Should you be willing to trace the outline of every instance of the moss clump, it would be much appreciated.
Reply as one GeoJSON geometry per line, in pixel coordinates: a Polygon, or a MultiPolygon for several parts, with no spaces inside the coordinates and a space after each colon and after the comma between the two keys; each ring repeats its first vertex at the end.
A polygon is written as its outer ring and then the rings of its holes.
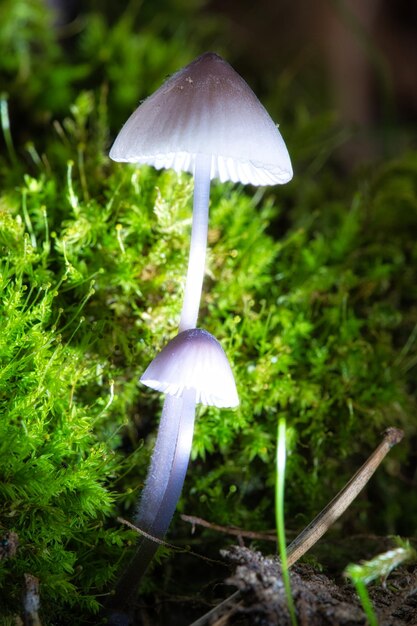
{"type": "MultiPolygon", "coordinates": [[[[90,90],[74,94],[78,81],[68,80],[59,105],[33,81],[21,106],[32,114],[16,133],[21,108],[14,109],[15,87],[1,54],[2,72],[7,74],[12,132],[0,162],[0,240],[2,333],[0,339],[0,538],[14,531],[20,540],[16,555],[0,559],[1,619],[20,613],[24,573],[30,573],[41,580],[42,623],[95,623],[94,613],[112,582],[132,533],[122,530],[115,517],[131,514],[143,483],[160,412],[160,397],[136,384],[153,355],[176,333],[189,241],[192,178],[110,163],[106,155],[109,143],[108,104],[112,120],[127,117],[127,106],[114,81],[109,92],[96,71],[90,90]],[[55,123],[45,126],[44,110],[55,123]],[[41,139],[32,129],[42,129],[41,139]]],[[[417,308],[416,303],[417,155],[413,152],[368,172],[344,178],[330,165],[323,171],[313,159],[316,146],[333,132],[328,118],[306,130],[304,117],[293,131],[298,138],[308,131],[313,137],[294,158],[298,175],[288,187],[260,192],[214,183],[211,198],[210,246],[200,324],[220,339],[234,367],[241,399],[239,411],[199,410],[192,459],[180,509],[215,522],[262,530],[274,526],[274,459],[278,416],[285,415],[289,430],[286,515],[289,527],[298,530],[330,499],[368,453],[386,425],[404,427],[407,437],[344,522],[351,530],[411,533],[416,523],[417,500],[399,478],[413,479],[413,461],[417,308]],[[312,171],[301,163],[315,163],[312,171]]],[[[54,62],[65,67],[65,53],[45,40],[39,61],[54,81],[69,75],[55,76],[54,62]]],[[[83,45],[91,41],[105,41],[106,21],[99,13],[89,20],[83,45]]],[[[112,37],[123,39],[121,67],[127,61],[132,24],[125,20],[112,37]]],[[[154,39],[145,50],[161,69],[168,50],[154,39]]],[[[85,78],[92,77],[91,68],[114,68],[114,61],[92,58],[85,78]]],[[[176,518],[170,536],[183,539],[188,531],[176,518]]],[[[174,56],[162,74],[181,65],[182,56],[174,56]]],[[[148,76],[142,96],[156,86],[148,76]]],[[[19,37],[30,39],[34,26],[19,37]]],[[[77,48],[76,65],[82,57],[82,48],[77,48]]],[[[36,14],[43,30],[47,24],[36,14]]]]}
{"type": "MultiPolygon", "coordinates": [[[[415,432],[408,412],[411,407],[412,379],[408,379],[397,353],[408,336],[407,349],[416,354],[412,331],[417,310],[398,307],[402,297],[415,299],[414,275],[415,251],[412,237],[394,238],[380,227],[380,197],[373,182],[366,192],[353,192],[351,199],[324,204],[309,217],[305,212],[303,223],[296,221],[278,242],[269,239],[240,208],[242,202],[232,193],[228,201],[224,196],[213,208],[213,218],[232,239],[226,242],[220,237],[211,254],[220,269],[210,296],[208,320],[225,323],[238,374],[242,406],[239,416],[208,412],[198,423],[194,451],[207,461],[207,451],[216,458],[220,446],[226,460],[211,474],[201,465],[201,475],[191,489],[196,495],[193,505],[204,500],[205,515],[227,524],[232,507],[236,524],[264,527],[266,518],[273,527],[271,492],[259,499],[261,485],[273,484],[276,427],[278,415],[284,415],[290,427],[290,455],[288,460],[287,517],[301,514],[306,522],[327,502],[354,470],[353,454],[363,455],[375,445],[385,427],[390,424],[404,426],[410,437],[415,432]]],[[[386,518],[378,507],[379,529],[387,533],[386,518]]],[[[413,156],[405,160],[403,168],[415,161],[413,156]]],[[[413,504],[407,512],[414,520],[413,504]]]]}
{"type": "Polygon", "coordinates": [[[63,310],[56,307],[65,276],[58,270],[56,275],[49,266],[49,246],[35,242],[34,230],[29,236],[23,220],[3,197],[0,214],[1,277],[0,290],[0,316],[2,331],[0,339],[0,496],[2,504],[0,516],[0,537],[16,532],[19,544],[15,556],[0,561],[0,584],[3,590],[2,610],[11,613],[20,611],[23,577],[28,571],[40,580],[42,592],[42,608],[52,622],[71,606],[77,611],[94,611],[99,607],[95,596],[111,578],[117,565],[119,551],[129,537],[119,529],[105,528],[106,519],[114,512],[114,497],[108,488],[122,464],[106,442],[99,441],[93,433],[93,427],[103,419],[110,391],[103,383],[101,393],[91,405],[83,398],[83,388],[98,384],[98,361],[87,356],[95,341],[90,330],[79,344],[75,338],[80,327],[85,321],[78,312],[66,324],[62,323],[63,310]]]}
{"type": "MultiPolygon", "coordinates": [[[[124,534],[115,529],[114,481],[117,477],[121,510],[131,510],[144,477],[159,412],[158,395],[139,388],[136,381],[153,355],[174,334],[177,325],[188,246],[192,182],[189,176],[109,164],[102,155],[86,152],[76,165],[68,164],[61,184],[62,167],[25,176],[19,189],[9,189],[2,196],[2,413],[2,529],[17,532],[21,542],[17,557],[1,563],[10,610],[17,608],[23,572],[29,571],[41,579],[43,608],[50,619],[72,604],[89,611],[98,607],[94,596],[110,581],[121,557],[124,534]],[[137,445],[145,438],[146,448],[137,445]]],[[[181,507],[217,521],[261,529],[274,525],[272,504],[276,423],[279,415],[285,415],[290,428],[287,515],[310,518],[351,473],[350,458],[367,452],[387,424],[402,425],[409,429],[407,385],[397,351],[411,329],[413,308],[402,314],[397,305],[415,290],[409,265],[415,250],[411,240],[393,237],[389,245],[379,221],[385,215],[381,189],[396,183],[377,176],[366,191],[323,207],[301,223],[297,217],[278,241],[267,233],[279,213],[275,199],[256,206],[251,196],[231,186],[214,185],[211,210],[210,251],[201,323],[222,340],[235,368],[241,399],[239,411],[200,410],[194,445],[194,456],[181,507]]],[[[82,93],[63,123],[69,147],[84,133],[92,133],[91,146],[104,131],[88,121],[95,115],[95,98],[82,93]]],[[[395,523],[392,506],[386,501],[378,511],[395,523]]],[[[410,340],[405,357],[408,363],[415,352],[410,340]]],[[[399,169],[410,167],[415,157],[408,158],[399,169]]],[[[366,528],[366,516],[356,526],[366,528]]]]}

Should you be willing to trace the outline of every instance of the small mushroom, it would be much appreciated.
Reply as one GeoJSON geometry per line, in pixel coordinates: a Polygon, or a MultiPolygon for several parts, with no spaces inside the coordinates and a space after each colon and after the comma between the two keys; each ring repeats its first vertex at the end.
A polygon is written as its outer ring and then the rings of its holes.
{"type": "Polygon", "coordinates": [[[278,129],[261,103],[247,84],[228,63],[215,53],[207,52],[176,73],[138,107],[123,126],[110,151],[112,160],[152,165],[157,168],[172,168],[177,171],[192,172],[195,180],[192,236],[184,299],[179,328],[182,331],[196,326],[203,281],[207,238],[210,179],[215,178],[256,185],[272,185],[286,183],[292,178],[292,169],[288,152],[278,129]]]}
{"type": "Polygon", "coordinates": [[[117,587],[109,605],[119,609],[128,603],[159,545],[158,540],[163,538],[169,526],[182,490],[190,456],[193,436],[196,403],[220,407],[236,407],[239,403],[234,378],[225,352],[213,335],[202,329],[190,329],[179,334],[166,345],[150,364],[141,378],[141,383],[167,394],[148,473],[134,521],[143,534],[137,550],[117,587]]]}
{"type": "Polygon", "coordinates": [[[156,356],[139,380],[149,387],[169,395],[181,397],[185,390],[193,390],[195,394],[195,402],[208,406],[223,407],[236,407],[239,403],[234,377],[225,353],[219,342],[209,333],[202,329],[191,329],[180,333],[156,356]]]}
{"type": "Polygon", "coordinates": [[[239,403],[234,377],[224,350],[214,336],[202,329],[190,329],[179,334],[166,345],[150,364],[140,379],[142,383],[167,395],[148,474],[136,516],[135,521],[141,529],[159,538],[163,538],[174,513],[176,503],[179,499],[191,450],[196,403],[219,407],[236,407],[239,403]],[[167,506],[168,499],[171,505],[167,506]]]}
{"type": "Polygon", "coordinates": [[[163,538],[174,513],[176,504],[180,496],[191,451],[196,404],[201,403],[205,405],[220,407],[236,407],[239,403],[234,378],[227,357],[218,341],[209,333],[202,329],[193,329],[181,332],[164,347],[147,368],[141,378],[141,382],[168,395],[164,408],[165,415],[162,416],[148,474],[135,521],[141,529],[159,538],[163,538]],[[173,434],[175,446],[171,446],[173,434]],[[168,412],[166,406],[171,407],[168,412]]]}

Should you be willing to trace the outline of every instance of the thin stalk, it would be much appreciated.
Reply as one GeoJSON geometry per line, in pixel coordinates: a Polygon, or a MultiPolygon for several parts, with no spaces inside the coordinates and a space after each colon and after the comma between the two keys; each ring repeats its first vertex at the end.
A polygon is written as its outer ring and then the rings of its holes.
{"type": "Polygon", "coordinates": [[[164,496],[171,472],[180,425],[182,405],[181,398],[166,395],[163,407],[157,435],[144,488],[141,494],[137,511],[134,517],[134,523],[141,529],[149,533],[155,517],[155,512],[164,496]]]}
{"type": "Polygon", "coordinates": [[[8,154],[13,165],[17,163],[17,158],[13,142],[10,125],[10,121],[8,105],[8,95],[5,93],[0,93],[0,124],[2,129],[5,142],[8,154]]]}
{"type": "Polygon", "coordinates": [[[210,184],[211,156],[201,155],[196,156],[194,176],[194,188],[193,215],[190,250],[182,311],[179,326],[179,332],[196,327],[203,283],[207,243],[210,184]]]}
{"type": "Polygon", "coordinates": [[[297,626],[297,620],[295,610],[294,602],[292,597],[290,579],[289,575],[285,534],[284,509],[285,476],[286,456],[286,423],[284,418],[280,418],[278,424],[277,444],[276,465],[276,490],[275,499],[276,515],[277,537],[281,562],[282,574],[289,612],[292,626],[297,626]]]}
{"type": "Polygon", "coordinates": [[[365,584],[362,580],[353,578],[352,580],[366,616],[367,620],[369,626],[378,626],[378,620],[376,615],[365,584]]]}
{"type": "Polygon", "coordinates": [[[115,608],[121,610],[128,605],[160,544],[151,538],[163,539],[173,516],[183,485],[191,451],[195,414],[195,390],[186,390],[181,398],[167,396],[165,402],[160,426],[148,476],[136,516],[134,520],[137,527],[147,533],[140,538],[138,546],[122,577],[118,583],[114,594],[108,604],[107,609],[115,608]],[[174,429],[176,434],[172,451],[168,449],[174,429]],[[170,457],[169,463],[160,456],[164,452],[170,457]],[[176,428],[171,427],[169,423],[171,416],[176,423],[176,428]]]}
{"type": "Polygon", "coordinates": [[[37,242],[36,237],[30,217],[27,208],[27,190],[23,188],[22,195],[22,211],[26,227],[30,237],[31,244],[33,248],[37,248],[37,242]]]}
{"type": "MultiPolygon", "coordinates": [[[[158,502],[168,505],[165,495],[167,491],[167,485],[174,475],[179,479],[183,475],[179,491],[175,486],[171,494],[177,493],[179,498],[191,449],[195,409],[195,398],[192,410],[193,417],[190,433],[188,430],[189,420],[187,419],[190,407],[190,392],[185,392],[182,399],[166,396],[163,411],[150,467],[135,520],[136,525],[146,532],[159,538],[163,538],[173,514],[176,504],[167,525],[155,516],[155,507],[158,502]],[[156,531],[151,534],[151,527],[156,531]],[[181,448],[179,442],[184,442],[181,448]],[[175,447],[171,444],[176,441],[175,447]]],[[[207,244],[211,157],[206,155],[196,155],[194,183],[193,219],[189,257],[184,297],[179,326],[179,332],[196,327],[203,282],[207,244]]]]}
{"type": "MultiPolygon", "coordinates": [[[[191,452],[194,426],[196,401],[195,402],[196,395],[194,390],[185,390],[181,398],[180,419],[174,453],[168,480],[161,503],[153,522],[148,530],[151,535],[160,539],[164,537],[173,516],[178,500],[180,496],[186,473],[191,452]]],[[[140,514],[140,510],[135,520],[140,528],[142,528],[140,514]]]]}

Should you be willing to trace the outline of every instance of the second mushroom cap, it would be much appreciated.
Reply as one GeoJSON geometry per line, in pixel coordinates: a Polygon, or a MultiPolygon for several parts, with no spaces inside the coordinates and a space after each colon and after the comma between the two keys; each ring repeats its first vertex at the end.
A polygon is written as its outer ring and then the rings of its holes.
{"type": "Polygon", "coordinates": [[[202,329],[191,329],[180,333],[166,345],[150,364],[140,379],[142,383],[154,389],[170,395],[181,396],[185,389],[195,391],[196,397],[196,403],[219,407],[236,407],[239,402],[234,378],[227,357],[218,341],[209,333],[202,329]]]}

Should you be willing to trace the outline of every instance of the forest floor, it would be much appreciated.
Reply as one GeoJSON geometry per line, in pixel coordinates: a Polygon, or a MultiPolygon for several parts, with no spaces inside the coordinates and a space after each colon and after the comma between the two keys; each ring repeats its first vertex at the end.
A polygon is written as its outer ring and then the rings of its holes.
{"type": "MultiPolygon", "coordinates": [[[[267,557],[243,547],[235,547],[226,552],[225,556],[236,564],[235,572],[228,582],[238,588],[238,592],[234,594],[230,601],[223,604],[223,610],[217,610],[208,621],[197,621],[198,626],[205,624],[216,626],[239,625],[286,626],[291,624],[279,562],[276,557],[267,557]]],[[[363,610],[352,586],[346,581],[338,583],[308,564],[296,564],[291,570],[291,589],[297,615],[298,626],[359,626],[367,623],[363,610]]],[[[412,569],[398,568],[384,585],[374,585],[368,590],[380,626],[417,626],[417,567],[412,569]]]]}
{"type": "MultiPolygon", "coordinates": [[[[230,568],[223,580],[218,576],[201,584],[199,594],[164,594],[159,598],[158,607],[144,603],[136,614],[135,626],[161,625],[168,626],[291,626],[291,623],[278,556],[268,556],[243,546],[234,545],[220,551],[225,563],[230,568]]],[[[324,565],[319,566],[308,563],[297,563],[291,567],[291,589],[299,626],[364,626],[368,624],[363,608],[353,586],[340,572],[340,567],[332,568],[331,555],[333,549],[337,561],[340,557],[338,548],[329,546],[324,557],[324,565]]],[[[379,626],[417,626],[417,566],[399,567],[392,572],[387,580],[369,585],[368,591],[379,626]]],[[[196,587],[197,580],[203,576],[204,565],[195,565],[190,554],[176,557],[182,562],[181,570],[194,581],[189,585],[196,587]]],[[[356,561],[357,553],[363,553],[364,545],[369,543],[366,537],[353,537],[346,541],[343,548],[356,561]]],[[[379,549],[387,549],[389,540],[378,538],[379,549]]]]}

